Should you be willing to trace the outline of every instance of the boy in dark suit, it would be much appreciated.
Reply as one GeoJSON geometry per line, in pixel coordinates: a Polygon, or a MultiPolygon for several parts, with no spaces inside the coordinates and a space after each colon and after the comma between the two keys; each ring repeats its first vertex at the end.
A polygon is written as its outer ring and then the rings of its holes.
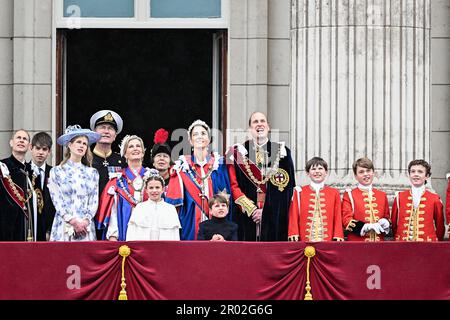
{"type": "Polygon", "coordinates": [[[30,147],[32,159],[29,164],[31,172],[32,180],[34,183],[34,188],[37,198],[37,241],[48,241],[52,226],[55,213],[55,209],[51,199],[47,185],[50,169],[53,167],[45,163],[51,152],[52,142],[50,135],[45,132],[38,132],[33,137],[30,147]]]}

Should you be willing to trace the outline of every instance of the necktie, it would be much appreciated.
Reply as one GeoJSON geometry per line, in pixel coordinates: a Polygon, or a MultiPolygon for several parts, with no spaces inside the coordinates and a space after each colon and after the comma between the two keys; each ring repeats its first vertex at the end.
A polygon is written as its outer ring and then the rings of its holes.
{"type": "Polygon", "coordinates": [[[39,168],[40,178],[41,186],[41,190],[43,190],[44,186],[45,174],[44,170],[41,168],[39,168]]]}

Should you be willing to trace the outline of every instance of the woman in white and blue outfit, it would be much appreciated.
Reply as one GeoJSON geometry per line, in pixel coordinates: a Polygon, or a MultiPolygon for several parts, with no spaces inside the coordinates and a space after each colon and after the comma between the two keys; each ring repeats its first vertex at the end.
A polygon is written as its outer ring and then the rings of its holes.
{"type": "Polygon", "coordinates": [[[98,191],[99,175],[97,170],[91,167],[92,158],[92,154],[89,148],[90,145],[100,139],[101,135],[88,129],[82,129],[78,124],[67,128],[64,135],[60,136],[57,140],[58,144],[67,147],[65,152],[63,161],[57,166],[51,169],[48,184],[50,195],[56,210],[55,218],[53,224],[50,237],[50,241],[87,241],[96,240],[94,220],[98,205],[98,191]]]}

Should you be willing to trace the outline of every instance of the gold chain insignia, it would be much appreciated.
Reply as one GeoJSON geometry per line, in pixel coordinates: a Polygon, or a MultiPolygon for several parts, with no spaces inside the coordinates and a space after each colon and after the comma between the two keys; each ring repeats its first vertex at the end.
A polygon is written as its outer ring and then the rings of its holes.
{"type": "Polygon", "coordinates": [[[42,214],[44,205],[44,201],[42,191],[39,189],[37,188],[33,190],[36,192],[37,202],[38,210],[39,214],[42,214]]]}
{"type": "Polygon", "coordinates": [[[288,184],[290,179],[289,176],[288,172],[286,170],[279,168],[278,168],[277,172],[273,175],[270,178],[271,183],[276,186],[277,186],[280,192],[282,192],[288,184]]]}

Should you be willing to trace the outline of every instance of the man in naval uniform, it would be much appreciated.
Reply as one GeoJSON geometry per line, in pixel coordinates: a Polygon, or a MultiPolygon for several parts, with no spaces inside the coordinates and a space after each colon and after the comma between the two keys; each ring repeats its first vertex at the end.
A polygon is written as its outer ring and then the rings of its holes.
{"type": "Polygon", "coordinates": [[[101,110],[92,115],[90,122],[90,129],[102,135],[101,139],[94,145],[92,150],[93,154],[93,161],[92,166],[98,170],[100,179],[99,182],[99,195],[102,191],[109,180],[109,173],[119,172],[124,167],[126,167],[126,163],[122,157],[117,153],[112,151],[112,144],[115,140],[118,134],[122,131],[123,125],[123,120],[116,112],[109,110],[101,110]]]}
{"type": "Polygon", "coordinates": [[[293,163],[290,150],[281,142],[270,141],[268,137],[270,128],[265,114],[261,112],[253,112],[249,119],[249,129],[252,139],[247,141],[243,144],[236,144],[227,151],[227,165],[229,173],[233,199],[236,204],[233,219],[238,225],[238,238],[242,241],[287,241],[288,219],[289,206],[295,184],[295,176],[293,163]]]}
{"type": "MultiPolygon", "coordinates": [[[[111,110],[101,110],[92,115],[90,122],[90,129],[101,134],[101,138],[93,146],[93,159],[92,166],[98,170],[99,174],[99,195],[101,195],[103,190],[108,182],[111,176],[121,171],[125,167],[127,166],[126,161],[119,155],[121,154],[112,151],[112,145],[118,134],[122,131],[123,125],[123,121],[119,114],[111,110]]],[[[97,230],[97,239],[101,239],[101,232],[97,230]]]]}

